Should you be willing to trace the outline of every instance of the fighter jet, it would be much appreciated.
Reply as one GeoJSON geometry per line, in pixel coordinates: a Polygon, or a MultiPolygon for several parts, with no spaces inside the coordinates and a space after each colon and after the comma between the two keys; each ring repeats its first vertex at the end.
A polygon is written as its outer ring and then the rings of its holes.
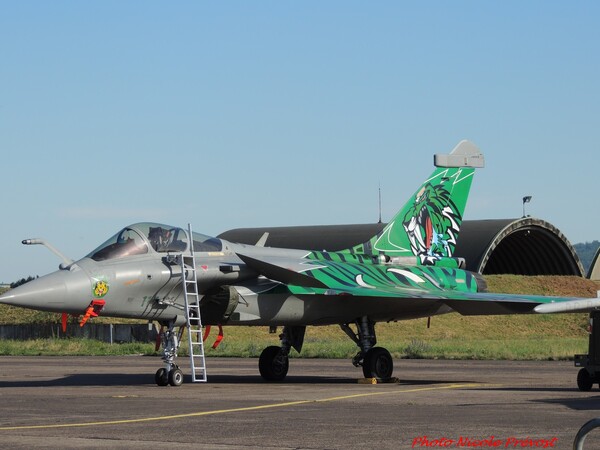
{"type": "MultiPolygon", "coordinates": [[[[264,247],[265,236],[254,246],[234,243],[196,233],[191,230],[157,223],[138,223],[124,228],[80,260],[74,262],[49,245],[62,261],[59,270],[0,295],[1,303],[40,310],[83,316],[82,322],[97,315],[157,321],[160,325],[165,365],[156,372],[155,379],[158,385],[180,385],[184,377],[175,362],[180,336],[175,329],[195,324],[282,327],[281,346],[268,346],[259,357],[259,371],[266,381],[282,381],[287,375],[291,349],[301,352],[307,326],[338,325],[359,348],[353,362],[367,378],[390,379],[393,372],[393,360],[387,349],[377,346],[376,323],[432,316],[456,311],[464,315],[589,311],[600,306],[600,300],[494,294],[486,292],[486,283],[481,275],[464,270],[464,260],[453,257],[475,169],[484,167],[484,156],[470,141],[462,141],[448,154],[434,156],[435,169],[382,231],[368,241],[343,251],[307,251],[264,247]],[[192,265],[199,309],[192,310],[186,298],[192,265]],[[192,264],[184,263],[184,254],[192,255],[192,264]]],[[[24,244],[46,244],[42,239],[27,239],[24,244]]]]}

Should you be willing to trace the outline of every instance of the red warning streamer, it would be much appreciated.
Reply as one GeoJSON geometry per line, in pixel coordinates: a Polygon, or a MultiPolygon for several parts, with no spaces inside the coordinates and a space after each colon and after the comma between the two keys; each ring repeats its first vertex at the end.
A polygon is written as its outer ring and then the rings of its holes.
{"type": "Polygon", "coordinates": [[[223,328],[221,324],[218,325],[219,329],[219,333],[212,347],[214,349],[216,349],[219,345],[223,339],[224,335],[223,334],[223,328]]]}
{"type": "Polygon", "coordinates": [[[84,316],[80,322],[80,327],[83,327],[90,317],[97,317],[105,304],[105,300],[92,300],[92,301],[86,310],[84,316]]]}
{"type": "MultiPolygon", "coordinates": [[[[220,324],[218,325],[219,329],[219,332],[217,337],[215,341],[212,346],[213,349],[215,349],[219,346],[222,341],[224,336],[223,329],[222,325],[220,324]]],[[[211,326],[207,325],[204,332],[203,337],[203,342],[205,342],[209,335],[211,330],[211,326]]]]}

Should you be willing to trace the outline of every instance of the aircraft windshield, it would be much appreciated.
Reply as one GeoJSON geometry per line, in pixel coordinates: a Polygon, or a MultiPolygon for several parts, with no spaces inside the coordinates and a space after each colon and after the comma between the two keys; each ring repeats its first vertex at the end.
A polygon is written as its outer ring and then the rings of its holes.
{"type": "MultiPolygon", "coordinates": [[[[101,261],[148,253],[148,243],[153,250],[160,253],[173,252],[184,252],[188,247],[188,240],[187,233],[181,228],[155,223],[139,223],[123,229],[92,252],[87,256],[97,261],[101,261]]],[[[222,247],[221,241],[198,233],[194,233],[194,252],[205,252],[220,251],[222,247]]]]}
{"type": "Polygon", "coordinates": [[[130,228],[125,228],[105,242],[88,256],[89,257],[96,261],[102,261],[110,259],[121,258],[129,256],[148,253],[148,246],[139,234],[134,230],[130,228]]]}

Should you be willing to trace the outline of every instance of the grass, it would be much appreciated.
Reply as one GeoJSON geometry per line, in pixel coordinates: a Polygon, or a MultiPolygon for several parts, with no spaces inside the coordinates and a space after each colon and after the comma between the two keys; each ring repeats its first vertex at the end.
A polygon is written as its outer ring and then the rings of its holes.
{"type": "MultiPolygon", "coordinates": [[[[574,354],[587,352],[587,314],[484,316],[461,316],[456,313],[431,318],[431,327],[427,329],[427,319],[377,324],[378,345],[386,347],[395,358],[493,359],[526,360],[562,360],[572,358],[574,354]]],[[[29,341],[0,341],[0,355],[99,355],[154,354],[154,344],[125,344],[111,345],[87,339],[50,339],[29,341]]],[[[591,281],[575,277],[526,277],[501,275],[487,277],[490,292],[517,293],[587,297],[595,297],[600,285],[591,281]]],[[[257,357],[267,345],[279,345],[278,334],[269,334],[266,327],[225,327],[225,338],[217,350],[208,348],[214,340],[210,337],[207,342],[207,356],[224,356],[257,357]]],[[[349,358],[355,355],[358,349],[337,326],[308,327],[301,357],[322,358],[349,358]]],[[[51,321],[57,323],[61,320],[58,314],[43,313],[0,305],[0,323],[21,323],[51,321]]],[[[180,351],[180,356],[186,356],[185,344],[180,351]]]]}
{"type": "MultiPolygon", "coordinates": [[[[379,343],[388,349],[395,358],[424,359],[511,360],[569,360],[577,353],[585,353],[587,348],[587,340],[583,338],[549,338],[525,340],[513,338],[503,339],[468,339],[434,340],[424,341],[412,338],[404,338],[388,343],[379,343]]],[[[0,342],[0,356],[108,356],[131,355],[159,355],[155,351],[154,344],[140,343],[109,344],[89,339],[42,339],[25,341],[4,340],[0,342]]],[[[269,345],[277,345],[278,340],[265,337],[249,341],[237,340],[232,334],[216,351],[207,347],[206,357],[258,357],[263,349],[269,345]]],[[[305,358],[340,358],[349,359],[357,353],[357,347],[347,339],[341,342],[334,341],[306,342],[301,355],[305,358]]],[[[188,355],[185,342],[178,355],[184,357],[188,355]]],[[[267,334],[261,329],[256,329],[256,334],[267,334]]],[[[297,352],[292,352],[292,357],[298,357],[297,352]]]]}
{"type": "MultiPolygon", "coordinates": [[[[529,360],[570,360],[575,353],[586,353],[588,336],[585,328],[587,321],[586,316],[577,315],[565,321],[566,317],[555,316],[549,320],[538,316],[485,318],[485,323],[478,323],[476,318],[467,318],[453,314],[432,319],[432,328],[426,329],[426,320],[410,321],[377,325],[378,345],[386,347],[395,358],[486,359],[529,360]],[[508,324],[512,317],[517,323],[508,324]],[[509,330],[516,330],[514,336],[509,330]]],[[[308,329],[301,357],[324,358],[349,358],[355,355],[358,349],[337,326],[325,327],[312,327],[308,329]]],[[[277,335],[269,335],[263,328],[250,328],[230,327],[225,329],[225,338],[217,350],[207,350],[207,355],[257,357],[265,346],[278,344],[277,335]]]]}
{"type": "Polygon", "coordinates": [[[25,341],[7,340],[0,341],[0,356],[58,356],[70,355],[85,356],[109,356],[143,354],[154,354],[154,345],[143,343],[127,343],[111,345],[107,343],[89,339],[38,339],[25,341]]]}

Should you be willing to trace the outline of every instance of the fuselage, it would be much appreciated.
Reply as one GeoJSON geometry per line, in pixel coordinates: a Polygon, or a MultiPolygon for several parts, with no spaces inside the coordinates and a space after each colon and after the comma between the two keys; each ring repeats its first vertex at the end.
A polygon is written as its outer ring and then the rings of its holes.
{"type": "MultiPolygon", "coordinates": [[[[100,315],[181,323],[185,321],[181,266],[174,262],[174,256],[189,251],[190,243],[186,232],[180,228],[151,223],[139,223],[125,228],[89,254],[63,269],[39,278],[12,290],[0,297],[0,302],[18,306],[60,313],[82,314],[94,299],[104,301],[100,315]]],[[[415,295],[415,299],[373,298],[366,299],[347,295],[309,295],[293,294],[285,284],[266,278],[243,262],[238,255],[249,255],[255,258],[284,258],[292,260],[323,257],[309,251],[281,249],[237,244],[195,233],[193,239],[198,289],[202,296],[201,311],[204,324],[257,325],[279,326],[284,325],[321,325],[346,323],[367,315],[374,321],[387,321],[429,316],[448,312],[452,310],[435,300],[415,295]]],[[[381,269],[370,261],[361,259],[362,263],[381,269]]],[[[335,254],[326,254],[327,259],[336,259],[335,254]]],[[[395,266],[387,265],[386,270],[393,271],[395,266]]],[[[344,255],[344,259],[352,259],[352,255],[344,255]]],[[[184,268],[184,276],[189,276],[184,268]]]]}

